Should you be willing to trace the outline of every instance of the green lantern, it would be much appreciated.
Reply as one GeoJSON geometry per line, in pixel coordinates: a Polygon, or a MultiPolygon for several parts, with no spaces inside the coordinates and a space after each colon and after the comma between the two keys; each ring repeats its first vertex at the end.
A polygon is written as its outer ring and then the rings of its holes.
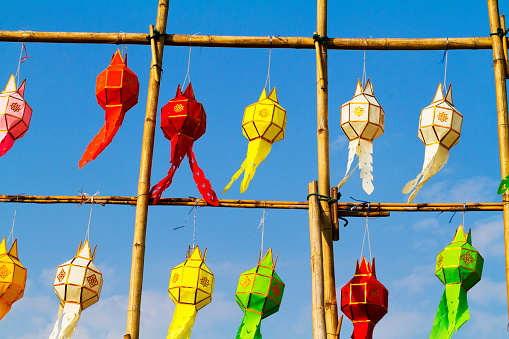
{"type": "Polygon", "coordinates": [[[449,338],[470,318],[467,300],[467,291],[475,285],[481,278],[484,260],[477,250],[472,246],[471,235],[471,230],[465,235],[462,225],[460,225],[455,235],[453,242],[446,247],[438,254],[435,269],[435,274],[445,286],[445,290],[442,296],[436,315],[431,333],[430,338],[449,338]]]}
{"type": "Polygon", "coordinates": [[[283,294],[285,285],[275,271],[275,264],[273,261],[272,251],[270,248],[261,261],[256,267],[241,274],[239,280],[236,292],[236,300],[238,304],[244,312],[244,316],[240,327],[237,334],[236,339],[249,339],[262,338],[260,330],[260,324],[261,320],[277,312],[279,309],[283,294]]]}

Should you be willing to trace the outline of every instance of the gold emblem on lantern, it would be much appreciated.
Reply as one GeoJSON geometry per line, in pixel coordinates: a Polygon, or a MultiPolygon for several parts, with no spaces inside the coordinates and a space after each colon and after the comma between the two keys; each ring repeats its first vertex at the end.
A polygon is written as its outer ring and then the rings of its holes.
{"type": "Polygon", "coordinates": [[[361,107],[359,106],[354,109],[353,113],[358,117],[362,116],[364,113],[364,109],[361,107]]]}
{"type": "Polygon", "coordinates": [[[174,111],[177,112],[182,112],[184,110],[184,106],[182,104],[178,104],[174,106],[174,111]]]}
{"type": "Polygon", "coordinates": [[[248,276],[245,276],[245,277],[241,283],[241,286],[245,289],[250,285],[251,281],[248,276]]]}

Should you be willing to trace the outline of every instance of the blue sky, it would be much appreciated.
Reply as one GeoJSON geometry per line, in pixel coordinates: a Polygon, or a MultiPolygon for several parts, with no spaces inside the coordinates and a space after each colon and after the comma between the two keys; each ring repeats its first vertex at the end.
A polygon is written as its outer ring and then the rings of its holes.
{"type": "MultiPolygon", "coordinates": [[[[89,142],[104,123],[104,112],[95,100],[95,78],[108,64],[111,56],[120,46],[28,43],[26,47],[31,58],[21,66],[21,79],[27,78],[25,98],[34,110],[30,131],[0,160],[1,194],[76,195],[82,189],[89,194],[136,196],[151,52],[147,46],[128,46],[128,66],[139,76],[140,90],[139,104],[129,111],[112,144],[95,160],[80,170],[77,163],[89,142]]],[[[248,144],[240,129],[244,108],[258,99],[267,78],[268,49],[192,48],[190,73],[197,100],[203,103],[207,114],[207,132],[194,146],[195,157],[220,198],[305,201],[308,182],[317,179],[315,56],[314,50],[272,50],[271,85],[276,86],[280,105],[286,109],[288,118],[285,140],[274,144],[266,162],[261,164],[248,190],[241,196],[238,182],[224,195],[220,193],[244,159],[248,144]]],[[[357,171],[342,188],[343,201],[352,201],[349,197],[376,202],[406,202],[400,189],[421,170],[425,147],[416,135],[420,110],[432,101],[437,87],[444,78],[443,51],[367,51],[365,66],[376,96],[386,114],[385,134],[374,142],[374,191],[370,197],[363,192],[357,171]]],[[[443,213],[392,213],[390,218],[369,220],[372,255],[376,258],[378,279],[389,289],[389,312],[375,328],[376,338],[428,338],[443,288],[433,271],[437,253],[451,241],[462,216],[443,213]]],[[[492,50],[448,52],[447,82],[452,82],[454,104],[464,118],[460,143],[452,149],[447,166],[426,184],[413,202],[501,202],[496,192],[500,178],[492,50]]],[[[51,286],[57,266],[71,258],[85,237],[90,206],[18,204],[14,233],[19,243],[19,256],[29,273],[26,294],[0,323],[2,338],[47,338],[57,315],[58,300],[51,286]]],[[[374,38],[468,37],[490,35],[486,2],[482,1],[370,1],[329,2],[329,37],[374,38]]],[[[212,303],[199,311],[192,338],[234,337],[243,315],[233,298],[239,274],[256,266],[262,234],[257,229],[263,210],[198,208],[195,243],[208,248],[207,263],[217,279],[212,303]]],[[[167,33],[262,36],[311,36],[316,29],[316,2],[286,1],[171,1],[167,33]]],[[[73,338],[120,338],[125,331],[135,207],[94,206],[90,232],[91,243],[98,244],[96,263],[105,276],[100,302],[85,310],[73,338]]],[[[262,321],[262,334],[267,338],[310,338],[312,334],[308,211],[268,210],[265,226],[264,248],[280,253],[276,269],[286,285],[281,311],[262,321]]],[[[48,2],[27,0],[22,3],[7,0],[0,15],[0,30],[127,32],[148,32],[148,26],[155,22],[157,2],[121,1],[48,2]]],[[[141,325],[141,338],[165,337],[175,307],[166,292],[171,268],[183,262],[187,246],[192,243],[192,225],[173,231],[184,223],[189,207],[151,207],[149,211],[141,325]]],[[[457,334],[463,338],[500,338],[506,334],[507,308],[505,285],[502,212],[466,213],[465,226],[472,229],[473,244],[485,258],[483,278],[468,294],[471,318],[457,334]]],[[[348,142],[339,126],[340,106],[353,97],[357,80],[362,76],[363,51],[329,51],[329,112],[331,184],[339,183],[346,168],[348,142]]],[[[361,250],[365,219],[351,219],[335,246],[337,290],[351,279],[361,250]]],[[[173,98],[187,71],[188,47],[166,47],[159,108],[173,98]]],[[[157,128],[151,182],[157,183],[169,169],[170,143],[157,128]]],[[[20,43],[0,43],[0,87],[17,71],[20,43]]],[[[199,196],[186,162],[182,164],[164,197],[199,196]]],[[[15,204],[0,204],[0,235],[9,236],[15,204]]],[[[353,325],[345,318],[342,336],[349,338],[353,325]]],[[[509,13],[508,2],[501,2],[501,13],[509,13]]]]}

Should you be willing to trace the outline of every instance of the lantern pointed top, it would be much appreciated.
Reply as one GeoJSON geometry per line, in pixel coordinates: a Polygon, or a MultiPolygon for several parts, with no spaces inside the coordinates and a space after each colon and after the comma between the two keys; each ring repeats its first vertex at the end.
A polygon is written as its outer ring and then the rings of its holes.
{"type": "MultiPolygon", "coordinates": [[[[82,247],[80,242],[80,244],[77,255],[77,257],[81,257],[89,260],[93,260],[93,256],[91,254],[91,249],[88,240],[86,240],[82,247]]],[[[95,256],[95,252],[94,250],[94,254],[95,256]]]]}
{"type": "Polygon", "coordinates": [[[18,258],[18,252],[17,239],[15,239],[9,251],[9,255],[13,257],[18,258]]]}
{"type": "Polygon", "coordinates": [[[16,92],[16,87],[14,75],[11,75],[11,76],[3,92],[3,93],[10,92],[16,92]]]}
{"type": "Polygon", "coordinates": [[[468,232],[465,236],[464,230],[462,225],[460,225],[458,229],[456,231],[455,236],[453,242],[466,242],[469,235],[468,232]]]}
{"type": "Polygon", "coordinates": [[[177,91],[175,97],[181,96],[183,95],[180,87],[180,84],[178,84],[177,91]]]}
{"type": "Polygon", "coordinates": [[[197,245],[188,257],[188,259],[195,260],[197,260],[205,262],[206,257],[206,253],[207,249],[206,248],[202,256],[202,254],[198,246],[199,245],[197,245]]]}
{"type": "Polygon", "coordinates": [[[6,254],[7,252],[6,245],[5,236],[0,244],[0,255],[6,254]]]}
{"type": "Polygon", "coordinates": [[[272,249],[270,248],[259,263],[259,265],[261,265],[265,267],[269,267],[273,269],[275,268],[275,264],[273,260],[272,249]]]}
{"type": "Polygon", "coordinates": [[[17,91],[20,95],[23,99],[24,98],[24,94],[25,90],[26,79],[25,79],[20,86],[17,91]]]}
{"type": "Polygon", "coordinates": [[[127,53],[125,56],[125,63],[120,53],[119,49],[118,48],[116,52],[112,57],[112,61],[111,59],[110,65],[127,66],[127,53]]]}
{"type": "Polygon", "coordinates": [[[192,88],[191,82],[190,82],[185,90],[185,92],[183,94],[188,97],[194,100],[195,98],[194,92],[192,88]]]}
{"type": "Polygon", "coordinates": [[[454,106],[452,96],[452,84],[450,84],[445,98],[445,101],[454,106]]]}
{"type": "Polygon", "coordinates": [[[434,98],[432,102],[433,103],[442,100],[444,100],[442,85],[441,82],[438,87],[434,98]]]}
{"type": "Polygon", "coordinates": [[[370,266],[369,262],[367,262],[365,257],[363,257],[361,262],[360,267],[357,259],[356,270],[355,275],[372,275],[376,277],[375,271],[374,268],[374,257],[372,260],[372,266],[370,266]]]}
{"type": "Polygon", "coordinates": [[[372,84],[369,79],[368,79],[364,88],[364,89],[363,93],[369,95],[374,96],[373,88],[372,84]]]}
{"type": "Polygon", "coordinates": [[[363,93],[362,85],[360,81],[360,79],[358,79],[358,81],[355,92],[354,96],[355,96],[359,95],[363,93]]]}
{"type": "Polygon", "coordinates": [[[262,92],[258,101],[260,101],[268,97],[267,96],[266,88],[264,87],[262,92]]]}
{"type": "Polygon", "coordinates": [[[268,97],[270,99],[276,102],[278,102],[277,93],[276,94],[276,89],[275,86],[268,97]]]}

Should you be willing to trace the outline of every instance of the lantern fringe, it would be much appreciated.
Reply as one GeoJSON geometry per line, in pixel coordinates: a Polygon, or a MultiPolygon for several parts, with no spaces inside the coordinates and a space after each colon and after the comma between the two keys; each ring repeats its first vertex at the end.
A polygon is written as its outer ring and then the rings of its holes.
{"type": "Polygon", "coordinates": [[[63,307],[61,302],[59,307],[58,316],[56,321],[52,332],[49,339],[70,339],[72,336],[77,326],[80,316],[82,310],[81,305],[77,304],[69,303],[65,303],[63,307]],[[59,323],[60,319],[62,320],[61,325],[60,332],[59,329],[59,323]]]}
{"type": "Polygon", "coordinates": [[[13,145],[15,140],[14,139],[10,133],[6,133],[6,134],[2,140],[0,142],[0,157],[4,155],[11,149],[13,145]]]}
{"type": "Polygon", "coordinates": [[[438,338],[443,339],[450,339],[453,334],[458,331],[463,324],[470,319],[470,317],[467,300],[467,291],[459,284],[452,285],[446,285],[445,289],[440,301],[434,321],[430,336],[430,339],[438,338]]]}
{"type": "Polygon", "coordinates": [[[360,176],[362,180],[362,186],[364,190],[367,194],[371,194],[374,191],[372,170],[373,170],[372,164],[373,160],[372,156],[373,150],[373,145],[371,141],[365,140],[359,138],[354,140],[350,141],[349,146],[349,151],[347,167],[346,171],[345,176],[338,185],[338,189],[340,189],[353,173],[358,166],[361,172],[360,176]],[[351,166],[356,155],[359,159],[357,165],[350,171],[351,166]]]}
{"type": "Polygon", "coordinates": [[[191,335],[191,330],[194,324],[197,314],[195,305],[177,304],[174,312],[172,321],[170,325],[166,339],[189,339],[191,335]]]}
{"type": "Polygon", "coordinates": [[[408,203],[412,202],[416,195],[426,182],[437,173],[444,167],[448,160],[449,154],[449,150],[440,144],[435,144],[425,147],[425,158],[422,171],[419,173],[415,179],[410,181],[406,184],[402,190],[402,193],[405,194],[411,193],[408,199],[408,203]]]}
{"type": "Polygon", "coordinates": [[[239,178],[241,174],[245,171],[243,180],[241,184],[240,191],[242,194],[248,187],[250,182],[254,176],[257,168],[263,160],[264,161],[270,152],[272,144],[261,138],[254,140],[249,142],[246,157],[240,168],[234,175],[224,189],[223,194],[227,192],[233,183],[235,181],[239,178]]]}
{"type": "Polygon", "coordinates": [[[261,324],[262,316],[259,314],[250,311],[246,311],[241,324],[238,331],[235,339],[262,339],[261,330],[261,324]]]}

